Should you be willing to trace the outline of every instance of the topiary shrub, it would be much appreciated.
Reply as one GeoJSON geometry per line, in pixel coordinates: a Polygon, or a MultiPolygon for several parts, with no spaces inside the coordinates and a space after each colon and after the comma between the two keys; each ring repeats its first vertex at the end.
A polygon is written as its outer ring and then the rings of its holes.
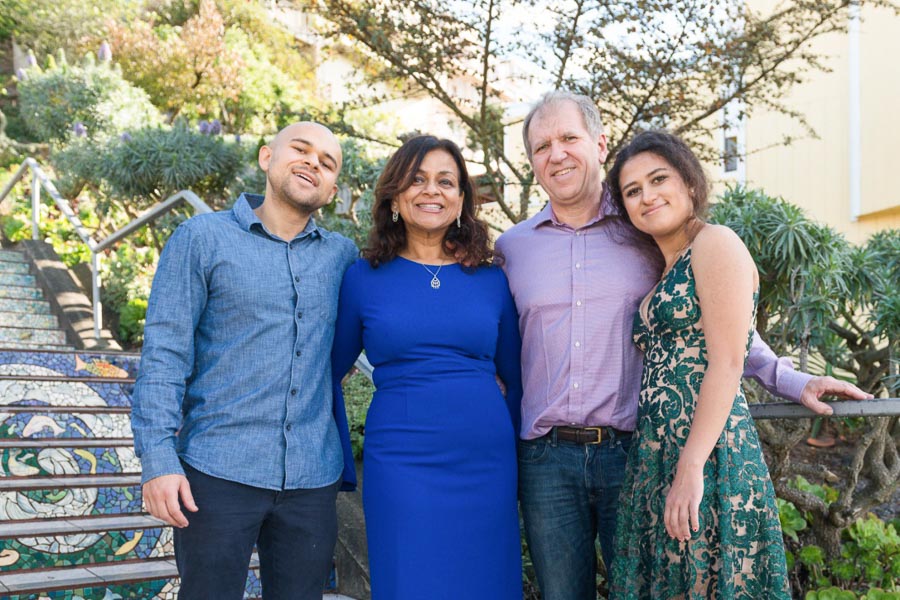
{"type": "Polygon", "coordinates": [[[64,54],[60,53],[57,59],[49,61],[45,69],[34,66],[23,73],[18,84],[21,119],[38,140],[48,142],[64,142],[76,136],[83,136],[92,139],[101,139],[119,134],[139,124],[145,125],[158,123],[161,117],[144,91],[127,82],[118,69],[107,62],[96,63],[92,55],[88,55],[81,65],[71,65],[66,62],[64,54]]]}

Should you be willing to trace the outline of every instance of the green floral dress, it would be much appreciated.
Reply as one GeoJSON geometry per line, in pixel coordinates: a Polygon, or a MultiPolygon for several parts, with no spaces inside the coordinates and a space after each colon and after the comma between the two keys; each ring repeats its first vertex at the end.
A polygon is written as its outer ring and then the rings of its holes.
{"type": "Polygon", "coordinates": [[[726,425],[704,468],[704,492],[700,507],[700,528],[687,543],[672,539],[665,530],[664,507],[679,456],[689,433],[700,388],[707,365],[707,352],[689,247],[659,283],[647,306],[648,323],[639,312],[634,322],[634,340],[645,354],[636,435],[632,444],[618,512],[615,558],[611,576],[611,599],[651,599],[790,600],[790,594],[782,537],[774,491],[743,392],[739,389],[726,425]]]}

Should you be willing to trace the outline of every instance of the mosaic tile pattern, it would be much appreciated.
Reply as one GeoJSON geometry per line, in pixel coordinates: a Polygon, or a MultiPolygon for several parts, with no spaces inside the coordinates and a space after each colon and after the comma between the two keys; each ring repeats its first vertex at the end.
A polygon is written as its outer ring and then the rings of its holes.
{"type": "Polygon", "coordinates": [[[26,300],[18,299],[0,298],[0,311],[5,312],[33,313],[40,314],[51,314],[49,302],[40,300],[26,300]]]}
{"type": "Polygon", "coordinates": [[[48,537],[26,538],[0,541],[0,551],[3,555],[0,573],[21,570],[54,567],[79,566],[147,558],[151,557],[155,550],[156,555],[170,557],[174,556],[174,549],[171,538],[163,548],[157,548],[162,528],[119,531],[101,533],[83,533],[48,537]]]}
{"type": "Polygon", "coordinates": [[[142,512],[140,485],[114,487],[51,489],[0,492],[0,520],[44,519],[94,515],[115,515],[142,512]]]}
{"type": "Polygon", "coordinates": [[[81,377],[99,376],[121,378],[136,378],[140,358],[138,354],[90,352],[56,353],[28,352],[30,353],[0,351],[0,365],[33,365],[52,371],[57,375],[81,377]]]}
{"type": "Polygon", "coordinates": [[[46,592],[38,594],[14,594],[2,598],[12,600],[143,600],[156,599],[177,600],[177,592],[173,595],[161,595],[166,588],[172,588],[168,580],[155,580],[109,586],[93,587],[83,587],[70,590],[61,590],[46,592]]]}
{"type": "Polygon", "coordinates": [[[23,262],[26,260],[23,252],[14,250],[2,249],[0,252],[0,261],[23,262]]]}
{"type": "Polygon", "coordinates": [[[23,287],[16,286],[12,287],[0,287],[0,298],[28,299],[33,300],[40,300],[44,298],[43,291],[35,287],[23,287]]]}
{"type": "MultiPolygon", "coordinates": [[[[32,381],[24,378],[36,367],[29,365],[0,365],[0,375],[13,376],[22,376],[22,380],[0,380],[0,406],[15,404],[43,404],[55,406],[103,406],[126,407],[131,405],[131,395],[134,385],[130,383],[70,382],[58,381],[32,381]]],[[[42,374],[58,374],[46,369],[42,374]]]]}
{"type": "Polygon", "coordinates": [[[0,438],[19,438],[23,437],[34,438],[44,437],[65,438],[122,438],[131,436],[130,416],[126,414],[67,413],[41,412],[37,405],[33,412],[3,412],[0,407],[0,438]]]}
{"type": "Polygon", "coordinates": [[[0,272],[0,285],[19,286],[35,286],[36,283],[34,275],[19,273],[8,273],[0,272]]]}
{"type": "Polygon", "coordinates": [[[131,447],[99,447],[81,448],[77,447],[55,448],[20,448],[8,447],[0,450],[0,473],[7,473],[19,476],[52,476],[51,469],[58,469],[57,465],[65,465],[66,475],[79,474],[89,475],[106,474],[139,474],[141,470],[140,462],[131,447]]]}
{"type": "Polygon", "coordinates": [[[15,273],[26,274],[30,272],[30,264],[24,261],[24,256],[21,256],[22,260],[12,261],[3,260],[2,256],[0,256],[0,272],[9,273],[15,273]]]}
{"type": "Polygon", "coordinates": [[[37,314],[6,312],[0,312],[0,326],[11,326],[30,327],[40,329],[58,329],[59,325],[57,317],[49,314],[37,314]]]}
{"type": "MultiPolygon", "coordinates": [[[[38,594],[16,594],[2,598],[11,600],[119,600],[176,600],[180,587],[178,579],[168,580],[158,580],[116,585],[105,587],[91,587],[57,591],[38,594]]],[[[245,587],[244,598],[248,600],[261,598],[261,587],[256,573],[251,569],[245,587]]]]}
{"type": "Polygon", "coordinates": [[[43,329],[35,329],[20,327],[0,327],[0,345],[10,341],[42,344],[61,345],[66,344],[66,337],[63,331],[59,330],[43,329]]]}

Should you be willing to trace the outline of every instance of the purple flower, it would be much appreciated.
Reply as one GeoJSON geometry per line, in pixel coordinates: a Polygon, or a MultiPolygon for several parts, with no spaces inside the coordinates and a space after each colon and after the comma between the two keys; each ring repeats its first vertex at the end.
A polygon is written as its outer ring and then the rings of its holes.
{"type": "Polygon", "coordinates": [[[200,134],[207,135],[210,131],[210,124],[207,120],[202,120],[198,123],[198,127],[200,134]]]}
{"type": "Polygon", "coordinates": [[[218,119],[214,119],[210,124],[209,131],[210,135],[218,135],[222,133],[222,124],[218,119]]]}
{"type": "Polygon", "coordinates": [[[37,61],[35,56],[33,52],[29,51],[26,57],[26,63],[29,69],[30,68],[34,67],[37,65],[37,61]]]}
{"type": "Polygon", "coordinates": [[[121,141],[126,142],[128,142],[132,140],[132,136],[127,132],[123,132],[120,136],[121,141]]]}
{"type": "Polygon", "coordinates": [[[24,69],[20,68],[19,67],[16,71],[16,76],[19,81],[24,81],[28,79],[27,73],[24,69]]]}
{"type": "Polygon", "coordinates": [[[235,143],[240,144],[241,142],[241,138],[240,134],[236,134],[235,133],[234,138],[235,143]]]}
{"type": "Polygon", "coordinates": [[[79,121],[74,124],[72,129],[76,137],[85,137],[87,134],[87,130],[83,123],[79,121]]]}
{"type": "Polygon", "coordinates": [[[112,57],[111,47],[105,40],[100,46],[97,53],[98,59],[102,62],[106,62],[111,61],[112,57]]]}

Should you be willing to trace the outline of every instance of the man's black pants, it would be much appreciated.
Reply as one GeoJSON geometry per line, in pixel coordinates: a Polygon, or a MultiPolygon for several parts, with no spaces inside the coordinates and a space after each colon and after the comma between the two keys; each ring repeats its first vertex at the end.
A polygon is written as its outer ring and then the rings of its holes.
{"type": "Polygon", "coordinates": [[[176,561],[181,580],[179,600],[242,600],[253,546],[257,546],[263,595],[266,600],[321,600],[326,579],[330,572],[337,533],[336,496],[341,482],[317,489],[274,491],[245,485],[206,475],[183,463],[192,494],[199,511],[195,513],[182,509],[189,523],[187,528],[173,530],[176,561]]]}

